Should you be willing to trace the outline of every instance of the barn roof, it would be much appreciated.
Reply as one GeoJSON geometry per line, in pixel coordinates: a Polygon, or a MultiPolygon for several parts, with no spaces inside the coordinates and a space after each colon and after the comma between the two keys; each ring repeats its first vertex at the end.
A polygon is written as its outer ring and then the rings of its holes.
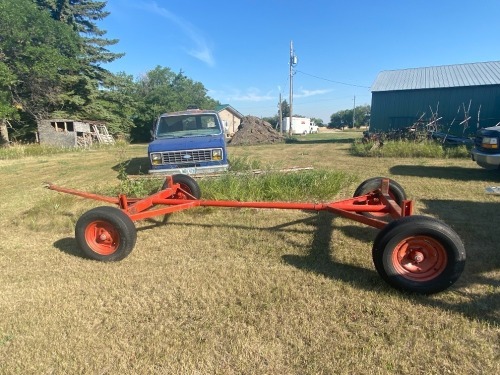
{"type": "Polygon", "coordinates": [[[500,85],[500,61],[493,61],[491,62],[485,62],[440,66],[384,71],[380,72],[377,77],[371,88],[372,92],[425,89],[492,85],[500,85]]]}

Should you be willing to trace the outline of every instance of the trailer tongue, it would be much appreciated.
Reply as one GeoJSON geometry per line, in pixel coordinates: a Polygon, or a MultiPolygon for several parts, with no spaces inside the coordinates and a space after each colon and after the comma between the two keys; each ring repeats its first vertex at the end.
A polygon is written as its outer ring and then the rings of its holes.
{"type": "Polygon", "coordinates": [[[103,206],[92,209],[83,214],[76,223],[75,238],[82,251],[90,258],[101,261],[119,261],[128,256],[135,246],[137,234],[134,222],[140,220],[202,206],[234,208],[252,208],[293,209],[315,211],[326,211],[380,229],[374,241],[372,252],[373,261],[377,271],[384,280],[399,290],[427,294],[443,291],[453,284],[460,276],[464,268],[466,255],[463,243],[454,230],[443,222],[430,217],[413,215],[413,202],[406,199],[406,194],[401,186],[391,179],[377,177],[364,181],[356,190],[353,198],[327,203],[255,202],[244,202],[225,200],[203,200],[197,182],[190,176],[180,174],[167,176],[161,191],[144,198],[128,198],[122,194],[115,198],[62,187],[50,183],[46,184],[47,189],[113,204],[119,207],[103,206]]]}

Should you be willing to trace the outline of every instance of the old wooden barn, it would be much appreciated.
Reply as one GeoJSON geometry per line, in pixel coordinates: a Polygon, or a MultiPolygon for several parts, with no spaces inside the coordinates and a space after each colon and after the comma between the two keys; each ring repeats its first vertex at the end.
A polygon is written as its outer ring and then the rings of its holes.
{"type": "Polygon", "coordinates": [[[485,62],[385,71],[379,73],[371,88],[372,94],[370,131],[386,131],[410,126],[416,123],[430,123],[435,121],[441,131],[446,131],[458,135],[475,133],[477,128],[492,126],[500,122],[500,61],[485,62]]]}

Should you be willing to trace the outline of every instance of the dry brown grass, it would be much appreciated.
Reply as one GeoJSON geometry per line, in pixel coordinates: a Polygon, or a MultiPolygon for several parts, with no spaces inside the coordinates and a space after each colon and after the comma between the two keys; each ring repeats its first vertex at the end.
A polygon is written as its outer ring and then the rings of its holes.
{"type": "MultiPolygon", "coordinates": [[[[83,259],[74,240],[73,226],[80,214],[99,203],[42,189],[42,181],[51,181],[60,185],[93,191],[117,184],[118,151],[113,149],[4,161],[0,161],[2,199],[0,203],[0,373],[8,374],[338,374],[499,374],[500,262],[497,237],[500,196],[485,195],[485,187],[500,184],[500,174],[482,170],[469,160],[393,159],[356,158],[348,155],[349,144],[332,132],[332,139],[304,138],[297,144],[230,148],[231,156],[254,158],[278,166],[311,166],[353,173],[356,182],[337,196],[349,197],[359,183],[372,176],[388,176],[398,181],[416,202],[417,213],[431,215],[444,220],[462,236],[468,253],[466,269],[460,280],[448,291],[430,297],[401,294],[386,285],[373,269],[370,253],[376,230],[331,215],[292,211],[241,209],[197,209],[172,215],[166,225],[153,220],[137,223],[139,237],[134,252],[122,262],[107,264],[83,259]]],[[[121,152],[131,160],[128,173],[136,173],[145,163],[146,146],[137,144],[121,152]]]]}

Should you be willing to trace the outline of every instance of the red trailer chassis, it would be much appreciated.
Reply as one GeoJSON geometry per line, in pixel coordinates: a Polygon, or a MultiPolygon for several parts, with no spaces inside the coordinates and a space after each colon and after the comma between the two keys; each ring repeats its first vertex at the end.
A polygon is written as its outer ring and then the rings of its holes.
{"type": "Polygon", "coordinates": [[[465,250],[462,242],[453,229],[442,222],[430,217],[413,215],[413,201],[407,200],[403,188],[393,180],[379,177],[367,180],[358,187],[353,198],[327,203],[255,202],[244,202],[228,200],[203,200],[197,182],[189,176],[183,175],[166,176],[162,190],[144,198],[128,198],[122,194],[117,197],[110,197],[62,187],[50,183],[46,184],[47,189],[113,204],[119,207],[103,206],[92,209],[82,215],[77,222],[75,229],[75,237],[82,251],[92,259],[103,261],[118,261],[129,255],[135,245],[137,234],[134,221],[150,218],[192,208],[207,206],[213,207],[294,209],[314,211],[326,211],[377,228],[381,230],[375,238],[372,253],[375,268],[384,280],[394,287],[401,290],[427,294],[439,292],[447,288],[457,280],[463,270],[465,261],[465,250]]]}

